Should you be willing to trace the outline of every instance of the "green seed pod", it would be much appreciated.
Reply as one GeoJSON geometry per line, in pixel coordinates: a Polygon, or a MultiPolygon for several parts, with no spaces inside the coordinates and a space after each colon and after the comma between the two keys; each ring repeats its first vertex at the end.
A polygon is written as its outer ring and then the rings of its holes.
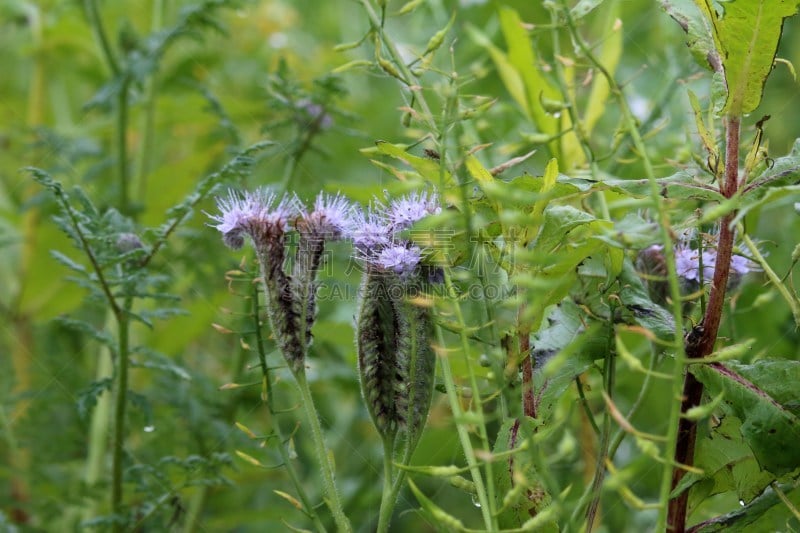
{"type": "Polygon", "coordinates": [[[388,275],[373,268],[368,268],[362,281],[360,307],[357,318],[357,336],[358,366],[362,393],[375,427],[382,436],[394,435],[400,426],[404,425],[408,402],[405,368],[398,359],[398,318],[389,296],[388,275]]]}
{"type": "Polygon", "coordinates": [[[305,353],[299,336],[300,328],[300,317],[297,311],[297,304],[293,295],[291,279],[283,270],[283,265],[285,257],[285,238],[282,232],[265,240],[262,246],[257,247],[257,255],[261,268],[266,297],[266,306],[269,319],[275,340],[291,371],[297,373],[303,370],[305,353]]]}
{"type": "Polygon", "coordinates": [[[296,252],[292,276],[292,289],[297,301],[296,305],[298,316],[303,317],[303,307],[305,304],[305,345],[309,346],[313,340],[312,329],[316,316],[316,276],[320,266],[325,246],[325,239],[315,234],[300,231],[300,238],[296,252]]]}
{"type": "Polygon", "coordinates": [[[394,298],[394,304],[398,320],[398,359],[406,370],[407,380],[406,386],[408,411],[404,416],[407,442],[408,446],[414,447],[422,433],[426,424],[431,402],[434,384],[436,358],[430,343],[432,331],[432,323],[429,309],[405,298],[394,298]]]}

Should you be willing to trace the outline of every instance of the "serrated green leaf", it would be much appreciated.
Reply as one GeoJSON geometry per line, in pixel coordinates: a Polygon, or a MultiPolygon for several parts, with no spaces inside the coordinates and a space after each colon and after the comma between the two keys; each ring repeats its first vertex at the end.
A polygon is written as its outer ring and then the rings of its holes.
{"type": "Polygon", "coordinates": [[[96,341],[114,351],[116,350],[116,341],[109,333],[96,327],[95,325],[83,320],[60,316],[55,320],[60,324],[74,331],[76,331],[88,336],[96,341]]]}
{"type": "Polygon", "coordinates": [[[714,396],[724,391],[725,397],[724,408],[742,421],[741,432],[762,468],[778,476],[796,469],[800,463],[800,457],[795,446],[800,440],[800,418],[784,405],[771,396],[769,391],[776,391],[784,401],[800,402],[800,390],[796,387],[800,374],[800,361],[770,361],[746,365],[731,363],[724,365],[715,363],[690,366],[690,370],[714,396]],[[794,390],[787,389],[786,382],[795,384],[794,390]],[[768,363],[764,369],[760,367],[768,363]]]}
{"type": "Polygon", "coordinates": [[[78,393],[77,406],[78,412],[81,417],[85,419],[89,414],[91,410],[97,403],[99,397],[106,391],[110,391],[113,384],[113,378],[107,377],[93,382],[85,389],[78,393]]]}
{"type": "Polygon", "coordinates": [[[86,270],[85,266],[72,260],[71,258],[60,252],[55,250],[51,250],[50,255],[57,261],[68,268],[77,272],[86,274],[86,270]]]}

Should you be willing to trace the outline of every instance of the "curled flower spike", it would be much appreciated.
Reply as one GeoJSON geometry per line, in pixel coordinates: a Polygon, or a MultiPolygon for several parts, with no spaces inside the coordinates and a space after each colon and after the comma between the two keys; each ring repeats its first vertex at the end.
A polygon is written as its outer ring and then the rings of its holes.
{"type": "Polygon", "coordinates": [[[351,225],[351,220],[353,212],[353,208],[349,201],[342,194],[330,195],[320,193],[315,201],[314,210],[310,213],[302,212],[295,224],[296,228],[302,233],[307,233],[328,240],[337,240],[346,234],[351,225]]]}
{"type": "Polygon", "coordinates": [[[242,195],[232,190],[228,190],[228,196],[217,198],[217,205],[220,215],[209,215],[211,219],[218,223],[213,226],[222,233],[225,244],[234,250],[243,247],[245,234],[250,236],[257,248],[264,245],[266,241],[272,240],[283,235],[287,228],[289,220],[297,211],[297,205],[295,199],[284,197],[276,203],[277,198],[274,193],[266,189],[260,189],[254,192],[247,192],[242,195]]]}
{"type": "Polygon", "coordinates": [[[436,193],[430,193],[424,192],[414,192],[397,199],[391,201],[385,209],[385,215],[394,232],[406,229],[427,216],[437,214],[442,211],[438,201],[438,197],[436,193]]]}
{"type": "Polygon", "coordinates": [[[402,278],[406,278],[415,272],[421,261],[422,255],[420,248],[416,246],[409,246],[405,244],[396,244],[381,250],[379,254],[372,260],[372,263],[384,270],[392,271],[397,274],[402,278]]]}
{"type": "Polygon", "coordinates": [[[350,226],[353,208],[349,201],[339,194],[334,196],[320,193],[315,202],[313,212],[303,211],[294,223],[301,237],[296,252],[291,284],[299,307],[298,313],[305,325],[304,338],[305,346],[309,345],[312,339],[312,329],[316,316],[315,281],[322,259],[326,241],[342,239],[350,226]]]}

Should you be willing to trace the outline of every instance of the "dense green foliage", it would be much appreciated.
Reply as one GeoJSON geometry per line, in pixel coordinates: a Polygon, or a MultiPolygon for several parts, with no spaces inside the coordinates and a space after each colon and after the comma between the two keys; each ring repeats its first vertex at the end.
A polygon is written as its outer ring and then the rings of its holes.
{"type": "Polygon", "coordinates": [[[793,279],[800,254],[800,96],[793,65],[800,65],[797,2],[673,0],[492,1],[308,0],[81,2],[12,0],[0,6],[4,74],[0,78],[0,312],[0,528],[15,530],[272,531],[290,527],[368,531],[391,524],[391,531],[515,529],[641,531],[676,527],[683,493],[690,525],[702,523],[700,530],[800,530],[800,362],[800,303],[793,279]],[[423,250],[432,281],[412,295],[357,301],[365,262],[347,239],[326,244],[310,314],[316,313],[312,343],[288,365],[269,281],[251,248],[229,251],[212,225],[219,195],[266,185],[311,204],[319,192],[342,193],[361,206],[435,188],[442,208],[402,234],[423,250]],[[680,267],[686,255],[739,266],[713,291],[703,265],[680,267]],[[407,359],[382,369],[388,346],[407,359]],[[698,394],[699,405],[681,403],[681,390],[698,394]],[[680,455],[685,427],[697,437],[680,455]],[[674,457],[689,467],[673,482],[674,457]],[[435,355],[435,382],[426,381],[435,355]]]}

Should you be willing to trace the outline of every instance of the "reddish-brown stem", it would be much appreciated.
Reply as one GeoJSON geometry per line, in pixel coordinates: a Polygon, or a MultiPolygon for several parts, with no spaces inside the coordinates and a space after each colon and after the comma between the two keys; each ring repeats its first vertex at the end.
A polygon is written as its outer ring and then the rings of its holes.
{"type": "Polygon", "coordinates": [[[520,356],[522,359],[522,378],[523,384],[522,388],[523,404],[523,412],[525,416],[536,418],[536,412],[533,377],[533,367],[532,356],[530,346],[530,334],[524,331],[519,334],[520,356]]]}
{"type": "MultiPolygon", "coordinates": [[[[730,226],[736,214],[734,211],[721,219],[718,238],[715,267],[708,303],[703,319],[686,338],[685,349],[688,358],[695,359],[709,355],[713,350],[717,337],[721,320],[733,249],[734,231],[730,226]]],[[[727,198],[731,198],[738,190],[738,161],[740,117],[728,117],[726,124],[726,152],[724,180],[721,186],[721,193],[727,198]]],[[[697,423],[682,416],[679,423],[674,459],[675,465],[672,480],[672,490],[676,488],[685,474],[685,470],[678,465],[693,465],[697,423]]],[[[668,530],[677,533],[686,532],[686,518],[688,498],[688,489],[669,502],[668,515],[668,530]]],[[[703,392],[703,385],[687,370],[685,377],[681,408],[682,415],[700,403],[703,392]]]]}

